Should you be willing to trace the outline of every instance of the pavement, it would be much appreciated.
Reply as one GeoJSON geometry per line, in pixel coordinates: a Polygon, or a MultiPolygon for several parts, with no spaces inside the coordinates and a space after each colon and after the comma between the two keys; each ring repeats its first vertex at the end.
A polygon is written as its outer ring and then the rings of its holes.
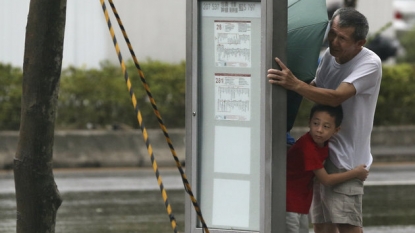
{"type": "MultiPolygon", "coordinates": [[[[54,169],[54,175],[56,183],[60,192],[98,191],[131,190],[155,190],[159,189],[156,177],[152,168],[130,168],[87,168],[65,169],[67,168],[54,169]]],[[[384,185],[415,185],[415,163],[397,163],[388,162],[384,163],[376,163],[372,165],[368,178],[365,182],[365,186],[384,185]]],[[[180,174],[177,168],[173,167],[161,167],[159,170],[163,184],[166,190],[173,189],[171,190],[183,189],[183,185],[180,174]]],[[[13,170],[2,170],[0,173],[0,193],[15,193],[13,174],[13,170]]]]}
{"type": "Polygon", "coordinates": [[[374,163],[371,167],[368,178],[365,182],[365,186],[376,185],[415,185],[415,162],[385,162],[383,163],[374,163]]]}
{"type": "Polygon", "coordinates": [[[384,163],[386,162],[393,163],[397,162],[402,163],[408,162],[406,163],[415,163],[415,146],[411,145],[412,146],[405,145],[407,146],[401,146],[377,145],[375,146],[371,146],[371,150],[374,160],[379,163],[384,163]]]}
{"type": "MultiPolygon", "coordinates": [[[[63,193],[68,192],[93,191],[125,191],[148,190],[157,190],[159,189],[156,177],[152,168],[133,168],[129,167],[127,168],[80,168],[72,169],[64,168],[54,169],[54,176],[59,192],[63,193]]],[[[183,188],[180,174],[176,168],[164,168],[163,169],[159,169],[165,189],[177,190],[183,188]]],[[[15,193],[13,170],[0,171],[0,193],[15,193]]]]}

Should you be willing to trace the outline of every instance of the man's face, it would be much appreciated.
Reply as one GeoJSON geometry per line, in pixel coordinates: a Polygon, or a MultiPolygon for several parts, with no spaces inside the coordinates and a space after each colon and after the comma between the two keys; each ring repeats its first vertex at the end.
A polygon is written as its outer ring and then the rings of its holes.
{"type": "Polygon", "coordinates": [[[339,20],[339,16],[338,16],[332,20],[330,30],[328,34],[328,38],[330,50],[331,55],[335,57],[337,62],[343,64],[350,60],[359,53],[366,40],[354,41],[353,34],[356,28],[350,27],[340,27],[338,24],[339,20]]]}

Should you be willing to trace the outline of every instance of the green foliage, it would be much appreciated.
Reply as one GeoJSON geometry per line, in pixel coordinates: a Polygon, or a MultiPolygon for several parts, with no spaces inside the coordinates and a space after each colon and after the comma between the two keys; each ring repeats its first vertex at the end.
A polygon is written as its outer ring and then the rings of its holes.
{"type": "Polygon", "coordinates": [[[94,127],[99,128],[114,124],[118,122],[130,125],[133,123],[134,113],[120,67],[112,65],[109,63],[101,63],[101,70],[92,69],[88,70],[71,67],[62,71],[61,80],[61,86],[59,95],[57,117],[56,126],[59,128],[84,128],[89,124],[94,127]]]}
{"type": "MultiPolygon", "coordinates": [[[[56,129],[83,129],[90,125],[96,128],[103,128],[116,126],[138,128],[137,115],[131,100],[122,70],[119,65],[103,62],[100,69],[90,69],[70,67],[62,70],[56,122],[56,129]]],[[[158,61],[148,60],[140,63],[140,66],[163,121],[167,128],[183,128],[185,120],[184,114],[185,108],[185,63],[173,64],[158,61]]],[[[412,124],[415,117],[415,66],[407,64],[400,64],[393,66],[384,66],[381,86],[375,118],[375,125],[405,125],[412,124]]],[[[0,130],[18,130],[20,123],[20,110],[22,90],[22,70],[8,65],[0,65],[0,130]]],[[[144,87],[143,87],[139,73],[132,62],[128,62],[126,65],[134,94],[137,99],[137,106],[141,113],[144,126],[148,128],[158,128],[158,122],[144,87]]],[[[307,126],[309,111],[313,103],[307,100],[303,100],[294,126],[307,126]]]]}
{"type": "Polygon", "coordinates": [[[408,125],[414,123],[415,115],[415,73],[414,69],[415,67],[408,64],[400,64],[402,65],[390,66],[383,66],[383,74],[380,92],[378,100],[374,125],[408,125]]]}
{"type": "MultiPolygon", "coordinates": [[[[183,128],[185,123],[185,71],[185,63],[184,61],[178,64],[174,64],[164,63],[159,61],[147,60],[148,62],[140,63],[140,67],[144,73],[144,77],[150,88],[151,93],[159,111],[163,121],[169,129],[171,127],[178,128],[183,128]]],[[[128,65],[131,78],[134,82],[135,87],[134,90],[137,90],[140,106],[142,112],[146,127],[153,128],[158,127],[158,122],[151,104],[140,79],[141,79],[137,70],[131,61],[128,65]]]]}
{"type": "MultiPolygon", "coordinates": [[[[133,106],[131,97],[122,70],[119,65],[115,65],[108,62],[103,62],[100,69],[69,68],[62,70],[57,110],[56,129],[83,129],[87,127],[99,128],[118,127],[138,128],[138,115],[133,106]]],[[[147,60],[140,65],[159,112],[167,128],[184,128],[185,88],[185,63],[175,64],[165,63],[157,61],[147,60]]],[[[20,123],[20,110],[22,90],[22,70],[6,65],[0,65],[0,130],[18,130],[20,123]]],[[[141,81],[139,74],[133,62],[128,62],[126,66],[134,94],[137,100],[137,109],[141,112],[143,125],[148,128],[160,127],[141,81]]]]}
{"type": "Polygon", "coordinates": [[[404,33],[401,39],[400,37],[400,43],[404,50],[405,51],[403,56],[399,58],[400,63],[401,62],[405,62],[415,64],[415,26],[411,31],[404,33]]]}
{"type": "MultiPolygon", "coordinates": [[[[142,84],[141,78],[133,62],[128,62],[126,66],[132,90],[137,101],[136,108],[134,109],[132,98],[128,90],[126,80],[119,65],[114,65],[107,62],[101,64],[101,70],[87,70],[71,68],[66,69],[62,73],[57,122],[57,127],[62,128],[85,128],[88,124],[95,128],[124,126],[138,128],[138,110],[141,113],[143,126],[150,128],[158,127],[158,122],[155,116],[144,86],[142,84]]],[[[184,98],[185,62],[178,65],[149,60],[140,64],[145,80],[154,99],[158,110],[163,118],[165,124],[174,127],[184,127],[184,98]]]]}
{"type": "Polygon", "coordinates": [[[22,70],[18,68],[14,68],[10,65],[6,65],[0,64],[0,129],[7,130],[19,130],[20,122],[21,103],[22,89],[22,79],[23,75],[22,70]]]}
{"type": "MultiPolygon", "coordinates": [[[[415,66],[407,64],[401,64],[393,66],[383,66],[383,72],[381,86],[379,95],[375,114],[374,125],[378,126],[383,125],[383,126],[394,125],[410,125],[414,123],[415,115],[415,66]]],[[[295,124],[295,126],[307,126],[309,114],[309,111],[313,104],[311,101],[304,99],[300,107],[295,124]]]]}

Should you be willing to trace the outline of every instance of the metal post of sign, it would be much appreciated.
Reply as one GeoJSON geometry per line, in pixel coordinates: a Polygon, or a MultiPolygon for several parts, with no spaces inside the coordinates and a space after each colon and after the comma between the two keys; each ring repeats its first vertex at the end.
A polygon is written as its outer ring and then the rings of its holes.
{"type": "MultiPolygon", "coordinates": [[[[266,121],[267,129],[271,129],[271,132],[267,132],[268,137],[271,133],[271,139],[267,143],[268,147],[265,148],[272,150],[270,154],[268,150],[265,154],[266,159],[265,164],[266,175],[265,180],[265,199],[266,205],[264,206],[266,214],[272,216],[271,223],[265,223],[265,232],[269,233],[274,232],[285,232],[286,190],[286,117],[287,102],[285,89],[272,84],[270,88],[272,92],[267,94],[266,98],[271,101],[270,105],[271,107],[266,114],[272,118],[266,121]]],[[[268,67],[279,68],[273,58],[278,57],[283,61],[286,62],[287,16],[287,0],[268,0],[269,5],[267,9],[269,11],[267,15],[267,29],[273,30],[273,33],[267,34],[266,57],[265,62],[268,67]]]]}
{"type": "MultiPolygon", "coordinates": [[[[268,68],[275,67],[274,56],[285,60],[285,44],[287,29],[287,0],[241,0],[237,1],[197,0],[187,0],[186,41],[187,45],[186,58],[186,172],[204,219],[210,232],[221,233],[228,232],[282,232],[285,228],[285,205],[286,103],[285,90],[269,84],[266,76],[268,68]]],[[[202,233],[203,229],[193,208],[193,204],[189,201],[185,205],[186,233],[202,233]]]]}

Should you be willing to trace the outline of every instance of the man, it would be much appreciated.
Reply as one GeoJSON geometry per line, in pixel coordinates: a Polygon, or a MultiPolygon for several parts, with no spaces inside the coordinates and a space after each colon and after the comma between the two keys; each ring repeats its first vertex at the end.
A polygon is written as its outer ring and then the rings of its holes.
{"type": "MultiPolygon", "coordinates": [[[[318,67],[315,78],[309,85],[297,79],[285,65],[277,58],[275,59],[282,70],[272,69],[268,70],[268,77],[270,83],[279,85],[289,90],[293,90],[308,99],[317,103],[334,106],[342,105],[344,112],[344,118],[341,131],[330,139],[330,154],[325,166],[328,173],[338,173],[350,170],[360,164],[365,164],[368,170],[373,160],[370,149],[370,137],[373,126],[374,113],[379,92],[382,73],[381,61],[377,55],[363,46],[366,42],[366,37],[369,29],[366,17],[352,8],[341,8],[333,14],[328,35],[329,47],[324,54],[318,67]]],[[[362,206],[363,182],[356,180],[351,180],[335,186],[329,187],[316,183],[312,206],[310,210],[316,233],[330,232],[351,233],[362,231],[362,206]]]]}

